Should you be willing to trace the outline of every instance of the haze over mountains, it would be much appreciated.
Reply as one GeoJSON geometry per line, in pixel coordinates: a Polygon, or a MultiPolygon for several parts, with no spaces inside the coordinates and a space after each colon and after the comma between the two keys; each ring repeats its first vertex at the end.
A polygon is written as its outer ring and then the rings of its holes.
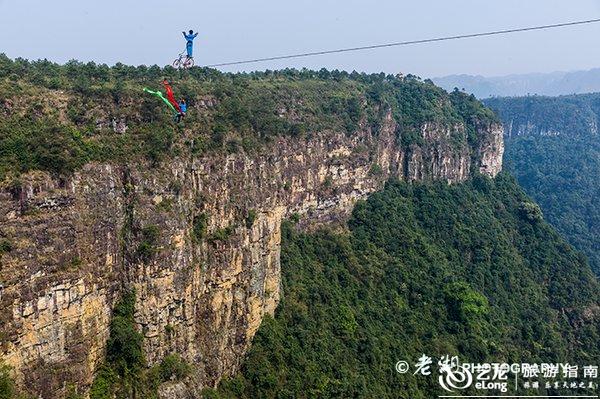
{"type": "Polygon", "coordinates": [[[600,67],[586,71],[520,74],[495,77],[490,77],[467,75],[453,75],[431,79],[438,85],[449,91],[456,87],[474,95],[479,98],[485,98],[497,96],[521,96],[534,94],[552,96],[600,92],[600,67]]]}

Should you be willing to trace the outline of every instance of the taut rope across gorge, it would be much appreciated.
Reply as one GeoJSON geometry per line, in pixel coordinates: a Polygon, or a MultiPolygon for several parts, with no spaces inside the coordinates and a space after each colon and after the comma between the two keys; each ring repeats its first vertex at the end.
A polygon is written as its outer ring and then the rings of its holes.
{"type": "Polygon", "coordinates": [[[451,36],[399,42],[348,48],[310,52],[262,58],[205,65],[205,67],[213,68],[217,67],[238,65],[288,59],[299,58],[340,53],[360,51],[383,48],[429,43],[471,38],[482,37],[532,31],[541,30],[545,30],[571,26],[592,24],[600,22],[600,18],[594,19],[553,24],[530,27],[517,28],[478,33],[451,36]]]}

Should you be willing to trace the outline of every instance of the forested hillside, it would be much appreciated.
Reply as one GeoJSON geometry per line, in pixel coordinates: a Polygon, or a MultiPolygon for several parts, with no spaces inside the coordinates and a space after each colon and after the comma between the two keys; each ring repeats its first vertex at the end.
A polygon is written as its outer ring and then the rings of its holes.
{"type": "Polygon", "coordinates": [[[286,224],[282,257],[283,299],[274,318],[264,321],[239,375],[223,384],[210,398],[430,398],[440,393],[437,379],[396,374],[393,365],[400,359],[417,359],[424,353],[433,357],[456,353],[469,361],[597,361],[600,357],[597,343],[600,339],[599,286],[584,258],[565,242],[543,219],[539,210],[507,174],[493,180],[482,178],[456,186],[390,182],[385,189],[356,206],[346,234],[323,231],[312,234],[297,233],[292,225],[286,224]]]}
{"type": "Polygon", "coordinates": [[[516,176],[519,183],[541,206],[546,218],[568,241],[587,255],[595,272],[600,275],[600,198],[600,136],[598,130],[600,118],[600,94],[557,97],[534,97],[489,99],[484,102],[496,111],[505,124],[505,167],[516,176]]]}

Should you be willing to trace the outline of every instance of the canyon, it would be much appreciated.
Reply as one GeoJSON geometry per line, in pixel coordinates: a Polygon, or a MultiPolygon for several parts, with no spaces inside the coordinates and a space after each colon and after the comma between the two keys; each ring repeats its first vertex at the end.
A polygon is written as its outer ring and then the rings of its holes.
{"type": "Polygon", "coordinates": [[[177,353],[194,368],[192,374],[186,381],[161,387],[161,397],[191,397],[203,387],[214,387],[224,376],[235,374],[265,314],[273,314],[282,295],[280,263],[281,220],[295,218],[301,228],[309,229],[331,223],[341,224],[355,203],[381,188],[390,177],[410,181],[443,181],[450,184],[465,181],[475,172],[494,177],[502,170],[503,130],[499,123],[478,123],[476,144],[449,139],[454,136],[467,137],[465,124],[423,123],[418,131],[422,144],[401,145],[403,133],[390,111],[381,120],[377,131],[362,121],[357,132],[321,131],[300,138],[279,137],[255,154],[238,153],[172,157],[155,167],[142,163],[90,162],[69,176],[60,178],[38,170],[21,175],[18,185],[0,191],[0,225],[12,248],[1,255],[0,282],[0,357],[13,369],[17,384],[29,392],[46,399],[63,397],[69,385],[84,393],[89,388],[99,365],[103,362],[113,306],[125,289],[136,289],[135,323],[144,336],[143,348],[147,364],[154,365],[170,353],[177,353]]]}

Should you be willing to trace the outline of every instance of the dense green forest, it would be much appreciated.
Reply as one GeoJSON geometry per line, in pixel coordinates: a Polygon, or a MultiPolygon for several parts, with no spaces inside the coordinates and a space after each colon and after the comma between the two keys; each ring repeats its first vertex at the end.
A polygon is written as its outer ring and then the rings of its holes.
{"type": "Polygon", "coordinates": [[[486,100],[486,104],[498,112],[507,129],[514,131],[505,140],[505,168],[515,175],[519,183],[540,205],[547,220],[572,244],[587,255],[593,269],[600,276],[600,171],[600,136],[598,132],[598,124],[600,120],[600,94],[554,97],[499,98],[486,100]],[[523,126],[521,134],[517,134],[518,126],[523,126]]]}
{"type": "Polygon", "coordinates": [[[505,159],[507,167],[517,178],[520,184],[541,206],[547,220],[557,228],[568,241],[588,256],[591,265],[595,272],[600,276],[600,205],[600,140],[569,139],[564,137],[519,137],[508,141],[505,159]]]}
{"type": "Polygon", "coordinates": [[[385,115],[391,111],[398,123],[398,139],[405,145],[420,144],[418,132],[423,122],[434,122],[449,126],[464,124],[469,134],[453,132],[452,142],[459,144],[476,141],[475,124],[497,121],[495,115],[472,96],[457,92],[449,94],[431,83],[410,75],[406,77],[382,74],[364,74],[335,71],[288,70],[233,74],[227,74],[201,67],[179,72],[172,67],[144,66],[135,67],[118,64],[112,67],[74,61],[61,66],[44,60],[31,62],[23,59],[12,60],[0,53],[0,114],[3,118],[0,129],[0,181],[34,169],[47,170],[56,174],[68,174],[91,160],[127,162],[143,157],[154,165],[169,156],[180,156],[187,153],[198,155],[208,151],[251,152],[281,136],[301,136],[329,130],[352,133],[361,128],[372,128],[376,133],[385,115]],[[161,101],[143,92],[143,87],[162,89],[161,83],[165,78],[171,81],[177,96],[186,98],[189,106],[188,115],[182,124],[172,123],[172,116],[161,101]],[[126,132],[115,133],[111,121],[126,123],[126,132]]]}
{"type": "Polygon", "coordinates": [[[428,398],[440,393],[436,379],[394,372],[394,364],[401,359],[415,361],[423,354],[435,357],[460,354],[465,360],[518,362],[563,361],[596,363],[600,356],[600,322],[588,313],[598,305],[599,286],[584,257],[567,244],[542,218],[540,211],[506,173],[493,181],[481,176],[461,185],[388,183],[385,189],[355,207],[347,235],[325,230],[309,234],[297,232],[290,223],[284,227],[282,260],[283,298],[274,318],[264,320],[239,374],[206,394],[212,398],[428,398]]]}

